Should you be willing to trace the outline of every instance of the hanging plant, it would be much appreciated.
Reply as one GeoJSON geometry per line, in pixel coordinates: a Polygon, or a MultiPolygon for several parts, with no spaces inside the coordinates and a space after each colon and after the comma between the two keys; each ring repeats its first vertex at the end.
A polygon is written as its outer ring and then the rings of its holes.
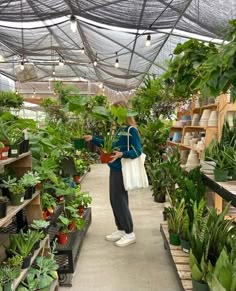
{"type": "Polygon", "coordinates": [[[218,97],[221,93],[225,93],[230,89],[231,100],[234,102],[236,99],[236,20],[229,20],[229,31],[225,39],[230,41],[227,43],[223,43],[218,51],[212,51],[208,56],[208,57],[199,68],[199,72],[200,76],[198,84],[196,82],[196,87],[202,92],[208,93],[211,96],[218,97]]]}
{"type": "Polygon", "coordinates": [[[198,73],[197,69],[208,57],[209,53],[218,51],[213,43],[208,44],[204,43],[197,40],[191,39],[182,44],[178,44],[173,52],[175,56],[169,63],[169,66],[167,71],[164,75],[166,86],[170,88],[174,97],[176,101],[181,101],[181,100],[190,98],[192,94],[198,93],[197,86],[200,81],[198,77],[198,73]]]}

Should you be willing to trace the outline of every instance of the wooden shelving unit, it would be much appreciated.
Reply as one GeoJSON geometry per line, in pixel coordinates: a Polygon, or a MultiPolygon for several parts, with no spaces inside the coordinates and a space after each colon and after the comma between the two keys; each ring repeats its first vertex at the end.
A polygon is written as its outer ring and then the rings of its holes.
{"type": "MultiPolygon", "coordinates": [[[[32,223],[34,219],[42,219],[42,214],[40,202],[40,194],[38,190],[31,199],[26,200],[25,199],[21,205],[17,206],[8,205],[7,210],[7,214],[5,218],[0,219],[0,228],[4,229],[11,224],[13,218],[19,214],[24,209],[26,215],[27,223],[30,224],[32,223]]],[[[31,152],[21,154],[18,158],[9,158],[5,160],[0,160],[0,173],[4,172],[5,169],[8,165],[14,168],[17,178],[20,178],[27,171],[32,169],[32,161],[31,152]]],[[[34,252],[34,256],[31,259],[31,263],[32,263],[44,247],[49,247],[49,235],[45,239],[40,242],[40,248],[34,252]]],[[[16,290],[17,287],[20,283],[25,277],[27,273],[28,269],[23,269],[20,275],[15,281],[14,279],[12,290],[16,290]]],[[[1,234],[1,241],[3,240],[8,241],[8,234],[1,234]]],[[[6,257],[2,247],[0,247],[0,253],[2,260],[6,257]]]]}
{"type": "Polygon", "coordinates": [[[33,222],[32,221],[32,217],[34,219],[41,219],[42,217],[42,215],[40,209],[40,204],[39,193],[38,191],[33,195],[32,199],[26,200],[20,205],[19,206],[15,206],[9,205],[7,208],[7,216],[1,219],[0,220],[0,227],[3,227],[7,225],[14,215],[15,216],[21,209],[26,208],[26,211],[29,219],[29,223],[33,222]],[[39,208],[39,211],[35,212],[35,207],[39,208]],[[32,206],[34,209],[34,210],[30,207],[32,206]]]}
{"type": "MultiPolygon", "coordinates": [[[[31,262],[30,266],[33,263],[36,258],[42,251],[44,247],[49,246],[49,236],[46,236],[40,243],[40,248],[34,252],[34,254],[32,258],[31,257],[31,262]]],[[[20,274],[20,275],[17,279],[13,281],[13,285],[12,290],[15,290],[20,283],[22,281],[23,281],[28,271],[28,269],[23,269],[20,274]]]]}
{"type": "Polygon", "coordinates": [[[168,227],[166,222],[162,222],[160,226],[160,231],[164,241],[164,246],[168,253],[177,276],[180,287],[185,291],[191,291],[192,289],[192,284],[190,268],[189,263],[189,254],[186,253],[182,251],[180,246],[174,246],[169,244],[169,238],[168,227]]]}

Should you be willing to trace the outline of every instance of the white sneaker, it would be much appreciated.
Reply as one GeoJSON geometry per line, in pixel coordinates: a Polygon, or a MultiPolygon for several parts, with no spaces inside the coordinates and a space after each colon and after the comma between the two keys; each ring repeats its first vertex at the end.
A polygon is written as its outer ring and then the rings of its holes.
{"type": "Polygon", "coordinates": [[[119,240],[125,235],[125,231],[118,230],[116,231],[111,234],[106,236],[106,240],[113,242],[115,242],[119,240]]]}
{"type": "Polygon", "coordinates": [[[136,242],[136,237],[134,233],[129,233],[131,234],[124,234],[121,239],[115,242],[115,245],[119,247],[122,247],[127,246],[131,244],[136,242]]]}

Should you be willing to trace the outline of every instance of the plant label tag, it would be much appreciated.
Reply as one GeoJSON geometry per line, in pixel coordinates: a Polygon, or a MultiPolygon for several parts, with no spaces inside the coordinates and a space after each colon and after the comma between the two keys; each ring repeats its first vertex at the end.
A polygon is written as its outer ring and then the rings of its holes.
{"type": "Polygon", "coordinates": [[[11,154],[17,154],[18,152],[18,150],[16,149],[12,149],[11,152],[11,154]]]}
{"type": "Polygon", "coordinates": [[[23,202],[24,200],[24,196],[22,196],[20,202],[23,202]]]}
{"type": "Polygon", "coordinates": [[[182,252],[189,253],[189,250],[184,248],[182,250],[184,251],[182,252]]]}
{"type": "Polygon", "coordinates": [[[2,157],[8,157],[8,151],[4,152],[2,152],[2,157]]]}

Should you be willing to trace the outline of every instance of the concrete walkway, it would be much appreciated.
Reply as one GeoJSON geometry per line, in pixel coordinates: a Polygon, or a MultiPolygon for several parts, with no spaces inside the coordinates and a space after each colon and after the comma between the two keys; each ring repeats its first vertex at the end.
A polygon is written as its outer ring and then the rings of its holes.
{"type": "Polygon", "coordinates": [[[106,165],[100,164],[92,165],[91,170],[84,179],[81,186],[83,191],[88,191],[93,198],[92,206],[92,223],[88,231],[81,251],[73,281],[73,287],[69,288],[64,287],[60,287],[59,290],[70,291],[180,291],[174,270],[168,255],[163,246],[163,240],[159,230],[162,219],[162,205],[154,202],[149,189],[133,191],[129,193],[130,207],[132,213],[137,242],[129,246],[121,248],[117,247],[111,242],[105,240],[104,236],[116,230],[108,196],[108,181],[109,169],[106,165]]]}

